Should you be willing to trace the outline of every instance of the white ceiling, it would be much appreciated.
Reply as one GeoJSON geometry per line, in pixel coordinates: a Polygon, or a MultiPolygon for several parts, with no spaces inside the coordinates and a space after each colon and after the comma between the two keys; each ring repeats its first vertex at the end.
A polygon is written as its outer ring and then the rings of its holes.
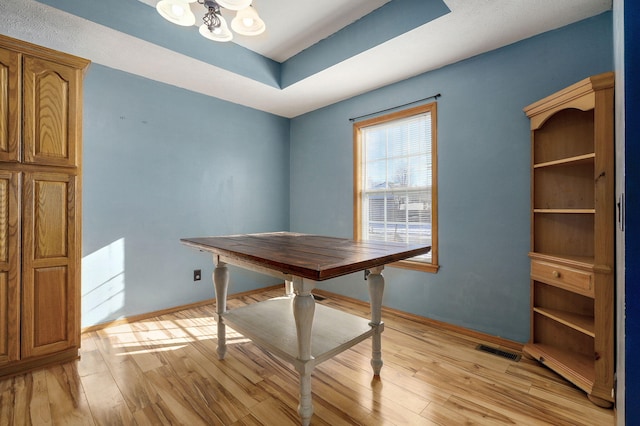
{"type": "MultiPolygon", "coordinates": [[[[293,117],[354,96],[524,39],[611,10],[613,0],[443,0],[452,12],[282,89],[273,87],[56,9],[31,0],[1,0],[0,5],[0,33],[81,56],[100,64],[155,80],[286,117],[293,117]]],[[[296,0],[254,0],[254,4],[267,26],[267,33],[254,40],[233,40],[245,47],[278,61],[286,59],[384,4],[386,0],[325,0],[316,2],[296,0]]],[[[155,4],[154,0],[138,0],[147,3],[155,4]]]]}

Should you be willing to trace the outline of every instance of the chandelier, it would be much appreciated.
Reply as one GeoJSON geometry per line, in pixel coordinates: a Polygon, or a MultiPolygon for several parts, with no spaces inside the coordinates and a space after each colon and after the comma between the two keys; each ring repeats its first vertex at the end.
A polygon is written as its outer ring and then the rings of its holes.
{"type": "Polygon", "coordinates": [[[221,13],[221,8],[237,11],[231,23],[231,27],[236,33],[247,36],[259,35],[265,31],[265,22],[259,17],[255,8],[251,6],[252,0],[161,0],[156,4],[156,9],[161,16],[172,23],[183,26],[191,26],[196,24],[196,18],[190,4],[196,2],[204,6],[206,11],[203,17],[203,24],[199,26],[199,33],[210,40],[224,42],[229,41],[234,37],[221,13]]]}

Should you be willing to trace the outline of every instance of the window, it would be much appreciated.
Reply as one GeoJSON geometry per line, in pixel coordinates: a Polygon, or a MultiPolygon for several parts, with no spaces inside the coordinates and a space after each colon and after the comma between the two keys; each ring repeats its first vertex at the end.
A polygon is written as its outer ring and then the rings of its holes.
{"type": "Polygon", "coordinates": [[[432,272],[438,271],[437,254],[437,218],[436,103],[421,106],[354,123],[354,239],[359,240],[380,240],[432,245],[431,253],[395,263],[394,266],[432,272]]]}

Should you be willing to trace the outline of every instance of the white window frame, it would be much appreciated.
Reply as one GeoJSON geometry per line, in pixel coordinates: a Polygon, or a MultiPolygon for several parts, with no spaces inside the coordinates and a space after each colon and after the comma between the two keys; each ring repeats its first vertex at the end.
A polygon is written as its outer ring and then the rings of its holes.
{"type": "Polygon", "coordinates": [[[357,122],[353,125],[354,157],[354,239],[361,240],[367,238],[363,231],[363,225],[368,219],[364,216],[368,213],[363,201],[365,197],[365,185],[364,181],[365,155],[363,151],[363,133],[366,128],[383,124],[390,124],[396,121],[402,121],[414,116],[430,114],[431,118],[431,169],[432,173],[431,186],[431,246],[430,259],[409,259],[391,264],[392,266],[427,272],[437,272],[439,268],[438,261],[438,235],[437,206],[437,104],[434,102],[429,104],[423,105],[357,122]]]}

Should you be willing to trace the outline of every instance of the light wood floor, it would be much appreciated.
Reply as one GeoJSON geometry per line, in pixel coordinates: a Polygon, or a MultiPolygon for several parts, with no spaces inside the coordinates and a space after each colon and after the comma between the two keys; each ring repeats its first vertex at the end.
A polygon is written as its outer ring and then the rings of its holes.
{"type": "MultiPolygon", "coordinates": [[[[169,425],[297,425],[297,373],[292,368],[228,329],[228,352],[224,362],[216,359],[216,331],[212,304],[83,334],[81,360],[0,381],[0,425],[169,425]]],[[[370,342],[366,341],[318,366],[311,377],[314,407],[313,425],[495,425],[614,425],[614,411],[593,406],[583,393],[544,367],[524,358],[517,362],[475,350],[478,341],[386,313],[382,315],[386,328],[383,334],[383,367],[380,381],[373,380],[370,365],[370,342]]],[[[368,317],[367,306],[338,298],[319,301],[368,317]]],[[[228,305],[232,307],[282,294],[271,290],[254,295],[230,300],[228,305]]]]}

